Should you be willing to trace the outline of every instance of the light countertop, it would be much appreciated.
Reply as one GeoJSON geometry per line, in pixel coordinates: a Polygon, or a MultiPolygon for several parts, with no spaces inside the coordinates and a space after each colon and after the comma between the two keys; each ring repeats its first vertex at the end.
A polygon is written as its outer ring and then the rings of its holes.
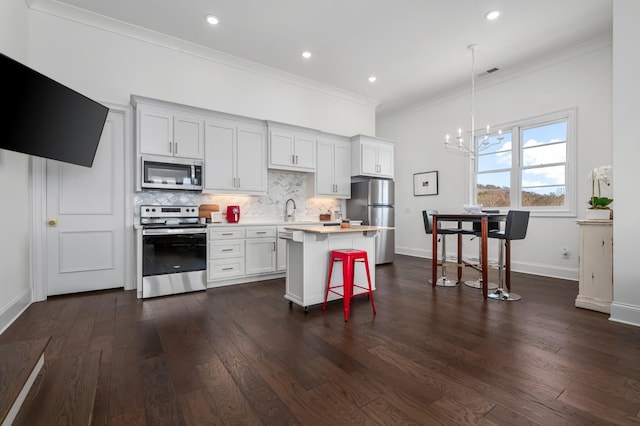
{"type": "Polygon", "coordinates": [[[293,226],[285,226],[285,230],[294,231],[300,231],[312,233],[323,234],[349,233],[352,232],[370,232],[388,229],[395,229],[390,227],[353,225],[349,228],[342,228],[339,226],[293,226]]]}

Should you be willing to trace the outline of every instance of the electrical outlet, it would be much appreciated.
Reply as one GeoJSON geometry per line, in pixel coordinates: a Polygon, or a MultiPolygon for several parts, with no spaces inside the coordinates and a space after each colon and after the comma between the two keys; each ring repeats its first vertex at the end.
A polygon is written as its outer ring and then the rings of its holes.
{"type": "Polygon", "coordinates": [[[565,259],[569,259],[570,255],[569,257],[569,252],[567,248],[563,248],[562,251],[562,258],[565,259]]]}

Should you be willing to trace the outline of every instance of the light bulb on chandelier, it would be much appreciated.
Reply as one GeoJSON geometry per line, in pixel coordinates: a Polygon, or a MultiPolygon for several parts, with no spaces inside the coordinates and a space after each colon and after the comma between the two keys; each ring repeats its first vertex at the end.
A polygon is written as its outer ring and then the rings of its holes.
{"type": "Polygon", "coordinates": [[[445,147],[456,150],[470,155],[473,160],[477,153],[490,147],[501,143],[504,138],[500,129],[494,143],[489,141],[491,129],[487,124],[483,140],[476,147],[475,134],[475,52],[476,44],[470,44],[466,48],[471,51],[471,126],[469,143],[465,143],[463,136],[463,129],[458,127],[456,139],[456,143],[451,143],[451,138],[450,134],[446,134],[445,139],[445,147]]]}

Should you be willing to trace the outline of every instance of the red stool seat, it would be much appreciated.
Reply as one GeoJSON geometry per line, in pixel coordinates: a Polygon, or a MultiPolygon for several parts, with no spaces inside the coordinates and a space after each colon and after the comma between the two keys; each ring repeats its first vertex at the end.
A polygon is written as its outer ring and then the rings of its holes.
{"type": "Polygon", "coordinates": [[[329,292],[339,295],[343,297],[344,316],[345,322],[348,321],[351,299],[356,296],[367,294],[369,295],[374,315],[376,314],[370,276],[368,259],[366,251],[353,249],[340,249],[336,250],[332,250],[330,260],[329,271],[323,307],[322,309],[326,310],[327,301],[329,292]],[[355,267],[355,262],[363,262],[365,267],[368,282],[367,287],[354,283],[355,267]],[[331,281],[333,266],[335,261],[342,261],[343,277],[342,283],[331,286],[331,281]],[[354,294],[354,288],[365,290],[354,294]],[[342,291],[337,290],[340,287],[342,291]]]}

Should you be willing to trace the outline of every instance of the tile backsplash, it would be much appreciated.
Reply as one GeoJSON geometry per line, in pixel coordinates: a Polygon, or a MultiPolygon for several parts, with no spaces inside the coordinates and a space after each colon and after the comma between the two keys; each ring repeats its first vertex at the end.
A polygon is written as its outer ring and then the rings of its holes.
{"type": "Polygon", "coordinates": [[[240,205],[242,218],[256,218],[280,219],[284,217],[286,200],[291,198],[295,201],[298,218],[317,219],[320,213],[332,212],[337,207],[341,207],[341,199],[311,197],[306,194],[313,194],[313,188],[307,188],[308,183],[306,174],[293,172],[279,171],[268,171],[268,192],[267,196],[219,195],[205,194],[181,191],[146,190],[134,194],[134,216],[138,219],[140,211],[140,205],[186,205],[219,204],[221,211],[225,211],[227,205],[240,205]]]}

